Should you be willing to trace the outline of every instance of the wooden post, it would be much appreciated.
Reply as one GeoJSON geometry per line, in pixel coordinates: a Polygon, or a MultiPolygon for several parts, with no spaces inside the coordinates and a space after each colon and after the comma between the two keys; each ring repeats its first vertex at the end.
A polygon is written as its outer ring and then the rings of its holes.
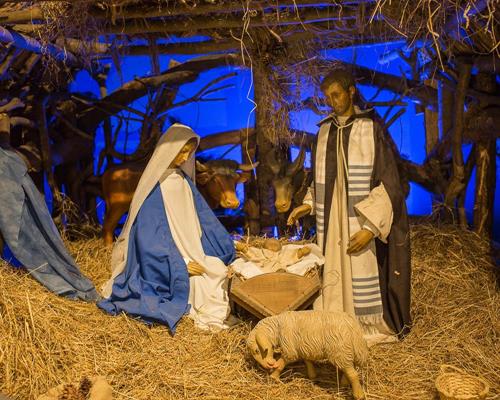
{"type": "Polygon", "coordinates": [[[47,98],[41,98],[34,102],[34,109],[39,130],[42,162],[42,166],[47,178],[49,186],[52,192],[53,200],[53,209],[59,209],[61,205],[62,200],[60,196],[59,191],[55,182],[52,166],[51,154],[48,129],[46,115],[46,106],[47,98]]]}
{"type": "MultiPolygon", "coordinates": [[[[426,140],[426,155],[428,156],[439,140],[439,112],[434,111],[427,108],[425,108],[424,115],[425,124],[426,140]]],[[[433,80],[426,80],[425,83],[426,85],[431,87],[436,88],[437,82],[433,80]]],[[[438,110],[439,108],[439,102],[438,104],[438,110]]]]}
{"type": "MultiPolygon", "coordinates": [[[[437,122],[438,128],[436,145],[440,140],[442,144],[450,142],[446,139],[451,134],[451,130],[453,126],[453,118],[454,94],[440,79],[437,83],[438,105],[437,122]]],[[[434,141],[436,137],[436,132],[431,130],[434,128],[428,126],[428,113],[430,121],[432,118],[432,111],[426,109],[425,119],[426,125],[426,149],[427,159],[433,156],[430,152],[435,152],[437,146],[433,147],[431,145],[434,141]]],[[[431,196],[432,200],[432,206],[433,212],[441,209],[444,199],[443,197],[445,188],[442,195],[433,193],[431,196]]],[[[442,159],[444,155],[448,153],[449,149],[449,145],[439,147],[443,148],[441,156],[437,154],[437,157],[442,159]]],[[[443,213],[435,212],[438,216],[443,213]]],[[[448,216],[445,213],[443,217],[448,216]]]]}
{"type": "Polygon", "coordinates": [[[160,63],[158,49],[156,38],[152,35],[147,35],[150,37],[148,38],[149,44],[149,52],[151,64],[151,67],[153,75],[157,75],[160,74],[160,63]]]}
{"type": "MultiPolygon", "coordinates": [[[[257,104],[256,113],[255,125],[258,160],[260,161],[257,171],[257,184],[259,196],[260,218],[261,224],[265,222],[273,221],[275,212],[274,205],[274,191],[272,182],[275,177],[267,162],[270,152],[283,151],[276,142],[276,123],[277,125],[275,111],[270,94],[266,91],[273,85],[270,81],[271,71],[269,67],[263,63],[259,63],[253,66],[254,78],[254,100],[257,104]]],[[[263,233],[272,234],[272,226],[267,226],[263,233]]],[[[281,163],[286,162],[286,152],[283,157],[275,157],[281,163]]]]}
{"type": "MultiPolygon", "coordinates": [[[[440,120],[440,113],[441,103],[438,97],[438,112],[432,110],[428,108],[424,109],[425,134],[426,136],[426,159],[428,159],[432,151],[434,150],[440,139],[440,128],[439,124],[440,120]]],[[[434,210],[438,209],[441,205],[442,200],[441,196],[431,192],[432,209],[434,210]]],[[[425,82],[430,84],[428,85],[436,88],[438,82],[429,80],[425,82]],[[433,82],[434,84],[429,83],[433,82]]]]}
{"type": "MultiPolygon", "coordinates": [[[[250,180],[244,185],[245,205],[244,205],[246,233],[253,235],[259,235],[261,226],[260,221],[259,192],[256,178],[252,172],[250,180]]],[[[257,144],[255,135],[249,129],[241,132],[241,143],[242,163],[249,164],[255,162],[257,144]]]]}
{"type": "Polygon", "coordinates": [[[474,209],[474,229],[478,234],[486,236],[491,236],[493,229],[493,214],[496,178],[496,144],[494,139],[478,142],[476,150],[477,167],[476,172],[476,185],[474,209]]]}
{"type": "MultiPolygon", "coordinates": [[[[474,208],[474,229],[478,234],[491,237],[493,230],[493,222],[494,202],[496,178],[496,140],[500,127],[498,127],[496,132],[489,131],[484,133],[478,139],[476,147],[476,162],[477,166],[476,173],[476,184],[474,208]]],[[[488,93],[495,93],[496,89],[495,74],[479,73],[476,78],[476,89],[488,93]]]]}
{"type": "MultiPolygon", "coordinates": [[[[463,139],[464,119],[465,96],[469,85],[472,66],[466,63],[459,63],[459,79],[455,95],[454,120],[454,128],[452,142],[453,173],[445,195],[445,204],[448,210],[455,210],[455,201],[460,194],[464,191],[466,187],[464,165],[462,149],[463,139]]],[[[460,212],[459,219],[460,225],[466,225],[466,221],[461,220],[463,216],[460,212]]]]}
{"type": "Polygon", "coordinates": [[[438,97],[439,131],[440,137],[444,138],[452,128],[453,124],[453,120],[452,116],[454,104],[454,95],[452,91],[441,81],[439,81],[438,88],[438,97]]]}
{"type": "MultiPolygon", "coordinates": [[[[105,146],[102,155],[99,156],[97,174],[101,174],[101,168],[105,156],[107,163],[107,169],[113,161],[110,150],[112,147],[112,130],[111,121],[109,117],[103,119],[103,130],[105,146]]],[[[104,66],[104,70],[98,74],[95,79],[99,86],[100,92],[100,98],[103,99],[108,95],[106,84],[107,79],[111,66],[108,64],[104,66]]]]}
{"type": "Polygon", "coordinates": [[[273,213],[273,196],[271,183],[272,181],[272,173],[264,161],[268,153],[273,151],[273,145],[266,134],[266,129],[269,125],[270,121],[267,120],[268,112],[273,106],[265,91],[265,83],[269,78],[270,70],[264,65],[260,63],[253,67],[254,79],[254,100],[256,104],[256,115],[255,119],[256,141],[258,158],[261,162],[257,168],[257,183],[259,203],[260,219],[262,221],[268,220],[273,213]]]}

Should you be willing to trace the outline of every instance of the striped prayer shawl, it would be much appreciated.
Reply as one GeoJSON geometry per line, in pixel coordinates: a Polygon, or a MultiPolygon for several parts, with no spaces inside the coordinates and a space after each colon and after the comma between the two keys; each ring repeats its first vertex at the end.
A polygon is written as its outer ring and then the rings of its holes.
{"type": "MultiPolygon", "coordinates": [[[[354,206],[359,202],[367,197],[370,192],[370,184],[373,168],[375,150],[374,146],[373,123],[371,119],[358,118],[346,126],[340,126],[333,122],[337,127],[338,138],[337,143],[337,168],[344,168],[343,176],[347,176],[347,197],[348,215],[343,217],[348,218],[349,232],[349,238],[363,227],[364,219],[356,213],[354,206]],[[348,157],[345,156],[342,144],[343,129],[352,124],[351,132],[349,136],[348,157]]],[[[382,319],[382,304],[375,245],[372,240],[365,249],[358,253],[351,255],[352,281],[352,290],[355,314],[361,322],[368,324],[375,324],[382,319]]],[[[315,177],[315,206],[317,225],[317,236],[318,244],[323,250],[326,240],[324,236],[325,228],[325,187],[327,146],[331,123],[326,123],[321,126],[317,143],[315,177]]],[[[347,245],[343,245],[342,251],[347,251],[347,245]]]]}

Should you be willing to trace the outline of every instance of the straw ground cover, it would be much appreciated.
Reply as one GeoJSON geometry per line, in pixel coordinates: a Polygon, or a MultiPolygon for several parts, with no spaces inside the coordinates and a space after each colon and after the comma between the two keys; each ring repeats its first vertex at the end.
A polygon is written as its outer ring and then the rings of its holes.
{"type": "MultiPolygon", "coordinates": [[[[0,272],[0,391],[18,399],[32,399],[49,388],[63,382],[78,381],[82,376],[103,375],[111,382],[117,399],[350,399],[350,392],[339,390],[335,382],[335,372],[325,365],[320,368],[320,381],[314,383],[305,378],[303,365],[297,365],[284,372],[282,383],[270,383],[245,352],[244,340],[250,328],[245,324],[229,331],[213,334],[197,331],[189,319],[181,321],[176,337],[171,337],[166,328],[159,326],[149,327],[126,316],[112,317],[104,314],[93,305],[61,299],[51,294],[22,272],[14,270],[2,262],[0,272]]],[[[500,394],[500,356],[498,349],[500,334],[500,298],[488,252],[488,244],[471,233],[448,228],[436,228],[425,224],[412,227],[413,273],[413,313],[415,324],[411,334],[401,343],[372,348],[370,363],[363,372],[363,380],[369,399],[431,399],[435,397],[434,380],[442,363],[453,364],[471,373],[483,375],[491,384],[489,400],[500,394]]],[[[99,286],[107,279],[110,255],[97,238],[68,244],[83,271],[99,286]]]]}

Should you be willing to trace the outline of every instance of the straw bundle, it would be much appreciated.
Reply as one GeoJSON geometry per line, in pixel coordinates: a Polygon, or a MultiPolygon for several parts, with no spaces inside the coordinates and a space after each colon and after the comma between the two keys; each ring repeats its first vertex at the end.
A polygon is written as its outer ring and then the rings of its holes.
{"type": "MultiPolygon", "coordinates": [[[[113,386],[115,399],[278,399],[349,399],[351,393],[337,389],[336,372],[325,366],[320,367],[320,382],[314,383],[305,378],[305,368],[300,364],[285,371],[282,384],[271,383],[246,354],[244,340],[250,328],[247,324],[215,335],[196,330],[189,319],[183,320],[174,339],[162,326],[149,327],[126,316],[112,317],[104,314],[93,305],[70,301],[54,296],[22,272],[11,268],[2,262],[0,268],[0,391],[19,399],[30,399],[63,382],[78,381],[82,376],[103,375],[113,386]]],[[[500,334],[500,299],[489,260],[487,244],[471,233],[422,225],[412,228],[413,250],[413,311],[415,326],[405,342],[373,348],[369,367],[362,374],[369,399],[432,399],[435,395],[434,380],[442,363],[455,365],[474,375],[482,375],[491,385],[489,400],[500,393],[500,356],[496,350],[500,334]]],[[[97,238],[68,244],[82,269],[99,287],[108,277],[109,251],[105,250],[97,238]]]]}

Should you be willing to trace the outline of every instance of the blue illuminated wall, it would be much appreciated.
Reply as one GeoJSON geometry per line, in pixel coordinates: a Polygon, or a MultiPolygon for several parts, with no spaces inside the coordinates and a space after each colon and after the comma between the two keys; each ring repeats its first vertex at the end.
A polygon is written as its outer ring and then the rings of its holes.
{"type": "MultiPolygon", "coordinates": [[[[202,73],[196,81],[181,86],[174,103],[182,101],[191,97],[212,80],[228,73],[235,72],[236,76],[232,77],[216,86],[229,84],[232,86],[204,97],[205,100],[222,99],[215,101],[205,101],[193,103],[174,109],[168,115],[173,119],[190,126],[202,137],[219,132],[254,126],[253,100],[253,90],[251,84],[251,75],[249,70],[245,68],[229,67],[221,67],[202,73]]],[[[107,86],[108,94],[120,87],[124,83],[139,77],[151,75],[151,62],[148,56],[122,57],[119,70],[113,64],[108,77],[107,86]]],[[[142,125],[134,120],[127,124],[123,124],[115,147],[118,151],[129,154],[135,150],[139,143],[139,130],[142,125]]],[[[96,83],[86,71],[81,71],[71,87],[72,91],[85,92],[99,98],[99,89],[96,83]]],[[[231,146],[223,146],[216,149],[204,151],[199,155],[209,158],[214,158],[230,150],[224,157],[241,163],[241,149],[237,147],[231,150],[231,146]]],[[[166,70],[171,60],[182,62],[186,61],[196,56],[160,56],[160,71],[166,70]]],[[[102,129],[98,129],[96,137],[95,160],[104,146],[104,139],[102,129]]],[[[147,105],[147,98],[142,98],[130,104],[131,107],[143,112],[147,105]]],[[[104,213],[104,202],[98,201],[98,216],[101,220],[104,213]]],[[[243,184],[237,186],[237,194],[242,200],[243,196],[243,184]]],[[[118,118],[113,117],[111,121],[113,130],[117,127],[119,122],[118,118]]],[[[95,173],[102,173],[106,166],[104,164],[102,170],[95,173]]],[[[125,113],[132,118],[133,114],[125,113]]]]}
{"type": "MultiPolygon", "coordinates": [[[[201,136],[229,130],[254,126],[253,97],[250,70],[233,67],[216,68],[200,75],[199,79],[192,83],[182,85],[175,102],[192,96],[211,80],[229,72],[237,72],[236,76],[223,83],[232,83],[232,87],[210,95],[209,98],[224,98],[224,100],[193,103],[173,110],[170,114],[174,119],[191,126],[201,136]]],[[[424,113],[417,113],[414,103],[408,102],[405,114],[390,127],[390,132],[402,155],[417,163],[421,163],[425,157],[424,113]]],[[[387,73],[400,76],[402,71],[408,73],[408,66],[398,57],[384,64],[378,62],[382,54],[393,49],[402,47],[403,43],[388,43],[390,44],[363,46],[326,51],[324,57],[354,63],[387,73]]],[[[151,74],[151,65],[150,58],[146,56],[122,57],[119,73],[114,64],[108,78],[108,92],[112,92],[126,82],[134,78],[151,74]]],[[[409,214],[423,215],[431,213],[431,195],[417,184],[411,184],[411,190],[407,202],[409,214]]],[[[137,122],[131,122],[128,127],[123,126],[117,145],[117,150],[130,153],[138,146],[138,131],[141,125],[137,122]]],[[[322,118],[309,110],[291,114],[292,128],[317,133],[316,123],[322,118]]],[[[98,97],[98,88],[95,82],[91,80],[86,72],[81,72],[72,87],[74,91],[89,92],[98,97]]],[[[172,58],[181,63],[195,56],[160,56],[161,71],[167,69],[169,62],[172,58]]],[[[359,85],[359,89],[366,99],[371,99],[377,90],[372,87],[359,85]]],[[[474,178],[467,189],[467,208],[472,209],[474,190],[474,178]]],[[[496,204],[495,216],[496,236],[500,240],[500,205],[496,204]]],[[[394,92],[381,91],[375,101],[388,101],[394,99],[394,92]]],[[[215,157],[227,151],[231,146],[224,147],[205,152],[204,156],[215,157]]],[[[235,148],[225,157],[241,162],[241,149],[235,148]]],[[[96,157],[103,146],[102,132],[98,132],[96,140],[96,157]]],[[[143,98],[134,102],[131,106],[143,111],[147,100],[143,98]]],[[[500,185],[497,184],[496,200],[500,199],[500,185]]],[[[381,107],[376,110],[383,116],[387,108],[381,107]]],[[[394,115],[401,107],[395,107],[389,115],[394,115]]],[[[309,90],[312,94],[312,88],[304,88],[304,98],[309,90]]],[[[500,160],[497,164],[497,176],[500,176],[500,160]]],[[[118,120],[113,117],[112,123],[115,128],[118,120]]],[[[241,186],[238,191],[240,197],[244,195],[241,186]]],[[[100,204],[99,215],[104,205],[100,204]]]]}

